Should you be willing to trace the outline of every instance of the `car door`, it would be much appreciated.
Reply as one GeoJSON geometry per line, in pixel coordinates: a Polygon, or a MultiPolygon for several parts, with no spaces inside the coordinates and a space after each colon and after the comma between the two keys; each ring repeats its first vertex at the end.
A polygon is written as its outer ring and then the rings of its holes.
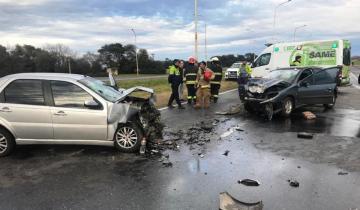
{"type": "Polygon", "coordinates": [[[333,103],[334,97],[334,95],[337,90],[337,79],[339,71],[339,68],[335,67],[333,68],[324,69],[320,70],[314,74],[314,80],[316,88],[316,92],[313,93],[316,94],[316,95],[318,99],[316,100],[319,100],[317,104],[328,104],[333,103]]]}
{"type": "Polygon", "coordinates": [[[316,104],[320,102],[320,100],[318,100],[317,96],[315,93],[317,92],[317,88],[314,84],[314,77],[313,70],[311,69],[306,69],[301,72],[301,73],[298,79],[298,95],[297,100],[299,104],[316,104]]]}
{"type": "Polygon", "coordinates": [[[36,140],[45,139],[43,140],[53,139],[53,134],[52,121],[50,107],[46,105],[46,103],[43,85],[43,80],[18,79],[11,82],[4,89],[1,94],[0,113],[0,117],[6,121],[10,126],[12,128],[17,139],[27,139],[36,140]]]}
{"type": "Polygon", "coordinates": [[[107,119],[106,104],[101,104],[98,100],[99,107],[95,109],[90,109],[85,106],[85,101],[96,101],[92,95],[79,86],[73,83],[64,81],[50,81],[50,85],[53,98],[54,105],[51,110],[53,119],[54,137],[59,140],[107,140],[107,119]]]}

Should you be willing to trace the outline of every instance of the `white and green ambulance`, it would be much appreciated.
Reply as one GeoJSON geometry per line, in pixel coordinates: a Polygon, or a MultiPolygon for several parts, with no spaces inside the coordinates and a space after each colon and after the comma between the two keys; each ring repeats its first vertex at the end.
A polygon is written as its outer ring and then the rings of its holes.
{"type": "Polygon", "coordinates": [[[322,40],[320,41],[311,41],[287,43],[278,43],[267,47],[257,58],[252,65],[253,70],[252,77],[262,77],[272,70],[292,66],[314,66],[321,67],[342,66],[342,84],[348,84],[350,81],[349,73],[350,75],[351,53],[351,45],[349,40],[322,40]]]}

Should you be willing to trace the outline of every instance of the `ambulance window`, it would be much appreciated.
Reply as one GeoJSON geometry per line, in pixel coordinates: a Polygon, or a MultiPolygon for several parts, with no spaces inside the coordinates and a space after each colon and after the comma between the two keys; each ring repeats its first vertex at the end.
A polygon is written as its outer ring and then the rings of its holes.
{"type": "Polygon", "coordinates": [[[343,53],[343,64],[347,66],[349,66],[351,62],[351,49],[349,48],[344,48],[343,53]]]}
{"type": "Polygon", "coordinates": [[[264,54],[257,58],[257,60],[255,62],[253,67],[256,67],[268,65],[270,62],[271,57],[271,53],[266,53],[268,54],[264,54]]]}

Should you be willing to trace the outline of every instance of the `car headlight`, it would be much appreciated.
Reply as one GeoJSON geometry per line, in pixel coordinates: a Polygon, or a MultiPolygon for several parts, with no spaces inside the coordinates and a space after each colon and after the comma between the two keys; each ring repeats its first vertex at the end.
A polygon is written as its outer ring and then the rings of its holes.
{"type": "Polygon", "coordinates": [[[261,85],[258,85],[254,86],[249,86],[249,88],[248,88],[251,93],[258,93],[260,94],[265,92],[265,87],[261,85]]]}

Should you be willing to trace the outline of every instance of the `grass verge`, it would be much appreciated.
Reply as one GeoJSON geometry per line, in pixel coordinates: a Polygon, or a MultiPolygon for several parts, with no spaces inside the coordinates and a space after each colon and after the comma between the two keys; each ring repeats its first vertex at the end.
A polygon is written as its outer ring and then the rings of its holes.
{"type": "MultiPolygon", "coordinates": [[[[159,79],[137,80],[119,81],[118,84],[119,87],[127,89],[136,86],[142,86],[154,89],[154,90],[156,94],[157,101],[156,105],[158,108],[166,106],[171,93],[171,89],[170,84],[168,84],[167,78],[159,78],[159,79]]],[[[237,88],[237,83],[234,81],[223,81],[221,87],[221,92],[237,88]]],[[[187,94],[186,85],[184,88],[184,94],[183,98],[186,98],[187,94]]]]}

